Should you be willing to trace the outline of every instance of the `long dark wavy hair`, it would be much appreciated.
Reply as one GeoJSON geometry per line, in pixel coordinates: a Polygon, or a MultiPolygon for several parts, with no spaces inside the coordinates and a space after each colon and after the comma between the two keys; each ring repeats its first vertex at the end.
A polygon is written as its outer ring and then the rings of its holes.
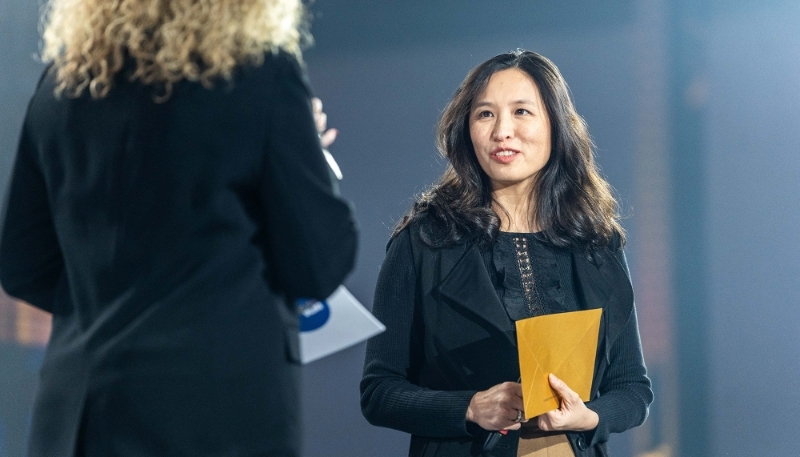
{"type": "Polygon", "coordinates": [[[426,219],[425,229],[421,231],[423,242],[432,247],[445,247],[472,240],[485,247],[493,242],[500,230],[500,219],[493,209],[491,182],[479,164],[471,141],[468,120],[473,102],[485,89],[491,76],[498,71],[515,68],[527,73],[535,82],[547,111],[551,126],[551,155],[545,167],[539,172],[531,190],[532,199],[530,222],[541,229],[540,235],[548,242],[559,247],[579,247],[591,250],[607,246],[614,237],[619,237],[620,246],[624,244],[624,232],[619,222],[619,210],[610,186],[601,176],[595,163],[593,145],[584,120],[575,110],[567,84],[557,68],[549,59],[534,52],[519,49],[494,57],[475,67],[466,77],[441,115],[437,130],[437,148],[448,161],[448,166],[438,182],[418,197],[414,205],[395,228],[395,235],[415,220],[426,219]]]}

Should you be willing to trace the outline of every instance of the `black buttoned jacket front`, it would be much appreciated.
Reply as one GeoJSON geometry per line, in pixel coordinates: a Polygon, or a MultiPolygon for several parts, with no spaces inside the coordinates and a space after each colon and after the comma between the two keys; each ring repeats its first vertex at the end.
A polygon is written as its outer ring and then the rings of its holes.
{"type": "MultiPolygon", "coordinates": [[[[372,424],[396,429],[412,434],[409,456],[476,456],[476,443],[483,439],[485,432],[465,420],[470,399],[477,392],[501,383],[518,379],[519,371],[515,330],[498,297],[478,245],[467,242],[451,247],[435,249],[423,243],[419,232],[426,229],[424,219],[406,228],[391,240],[380,274],[372,312],[387,326],[386,332],[369,341],[361,387],[362,412],[372,424]]],[[[605,443],[610,433],[624,431],[645,421],[652,394],[642,355],[631,284],[620,246],[610,246],[589,256],[582,250],[561,250],[557,257],[558,266],[572,272],[580,307],[584,309],[604,308],[590,403],[586,405],[598,413],[600,420],[598,427],[590,433],[569,433],[568,437],[577,457],[606,455],[605,443]]],[[[518,433],[512,432],[499,441],[490,456],[516,456],[518,433]]]]}

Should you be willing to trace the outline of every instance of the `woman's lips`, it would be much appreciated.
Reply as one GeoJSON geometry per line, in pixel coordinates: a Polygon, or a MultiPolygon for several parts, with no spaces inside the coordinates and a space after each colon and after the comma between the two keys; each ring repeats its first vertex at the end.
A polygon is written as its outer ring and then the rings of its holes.
{"type": "Polygon", "coordinates": [[[494,160],[500,163],[507,164],[513,161],[519,153],[518,151],[510,149],[497,149],[490,154],[490,157],[494,160]]]}

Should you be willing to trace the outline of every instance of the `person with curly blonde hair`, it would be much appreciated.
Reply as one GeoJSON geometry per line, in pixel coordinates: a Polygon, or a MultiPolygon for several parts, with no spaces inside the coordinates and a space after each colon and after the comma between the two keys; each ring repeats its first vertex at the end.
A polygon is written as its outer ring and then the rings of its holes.
{"type": "Polygon", "coordinates": [[[120,456],[301,455],[296,297],[325,299],[353,268],[357,236],[350,204],[343,199],[321,148],[331,143],[336,132],[326,129],[320,101],[312,99],[301,62],[301,46],[310,41],[301,0],[51,0],[44,9],[42,58],[49,62],[29,105],[23,126],[0,238],[0,281],[7,293],[53,314],[52,332],[42,366],[29,437],[29,456],[120,456]]]}
{"type": "Polygon", "coordinates": [[[42,59],[55,63],[57,93],[64,92],[70,96],[79,96],[87,87],[94,98],[105,97],[113,84],[113,79],[129,59],[135,61],[136,68],[129,78],[160,86],[169,93],[172,85],[182,80],[199,81],[208,88],[218,78],[231,79],[236,66],[245,63],[262,64],[265,51],[275,52],[282,50],[301,59],[301,46],[311,40],[306,30],[306,14],[300,0],[59,0],[51,0],[45,7],[42,59]]]}

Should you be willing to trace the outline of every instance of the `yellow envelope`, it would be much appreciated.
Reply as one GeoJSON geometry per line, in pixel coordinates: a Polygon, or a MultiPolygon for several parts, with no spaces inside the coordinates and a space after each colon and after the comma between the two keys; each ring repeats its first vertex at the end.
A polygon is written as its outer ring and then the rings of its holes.
{"type": "Polygon", "coordinates": [[[548,379],[549,374],[553,373],[579,395],[583,401],[588,401],[592,384],[602,308],[589,310],[545,315],[516,321],[519,358],[525,417],[532,418],[559,407],[559,399],[556,393],[550,386],[548,379]]]}

